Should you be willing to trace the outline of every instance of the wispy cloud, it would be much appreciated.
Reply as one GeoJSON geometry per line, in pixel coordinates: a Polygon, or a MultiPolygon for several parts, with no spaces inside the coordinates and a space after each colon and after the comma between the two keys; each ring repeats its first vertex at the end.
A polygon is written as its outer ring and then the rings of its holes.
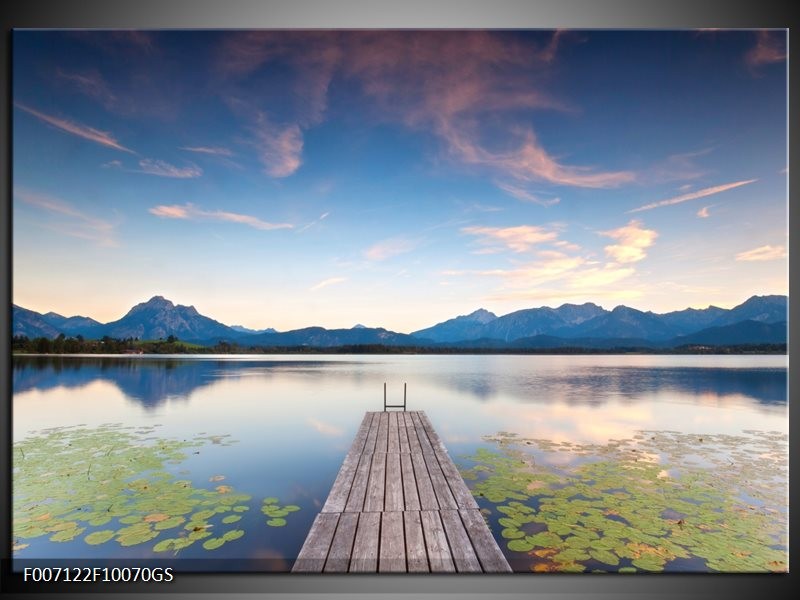
{"type": "Polygon", "coordinates": [[[119,105],[119,98],[110,88],[108,84],[99,72],[95,69],[82,72],[67,72],[59,69],[55,72],[59,78],[83,94],[97,101],[108,110],[112,110],[119,105]]]}
{"type": "Polygon", "coordinates": [[[395,237],[384,240],[373,245],[364,251],[364,256],[371,261],[381,261],[395,256],[413,251],[419,245],[419,241],[403,237],[395,237]]]}
{"type": "Polygon", "coordinates": [[[547,230],[537,226],[524,225],[502,228],[473,226],[462,228],[461,232],[478,237],[478,243],[488,247],[489,253],[499,250],[504,247],[516,253],[520,253],[528,251],[538,244],[555,241],[558,236],[556,232],[547,230]]]}
{"type": "Polygon", "coordinates": [[[200,177],[203,173],[202,169],[196,165],[190,164],[184,167],[177,167],[164,161],[153,159],[143,159],[138,162],[142,173],[164,177],[179,178],[193,178],[200,177]]]}
{"type": "Polygon", "coordinates": [[[20,103],[15,103],[16,107],[32,115],[54,127],[60,130],[107,147],[130,153],[136,154],[133,150],[123,146],[108,132],[103,131],[65,119],[60,118],[45,114],[32,108],[20,103]]]}
{"type": "Polygon", "coordinates": [[[194,146],[184,146],[179,149],[195,153],[205,154],[218,156],[229,157],[233,156],[233,152],[229,149],[222,147],[194,146]]]}
{"type": "MultiPolygon", "coordinates": [[[[714,149],[712,148],[706,148],[698,150],[673,154],[658,162],[643,172],[641,179],[649,182],[658,183],[667,183],[673,181],[683,181],[696,179],[705,175],[708,173],[707,169],[700,168],[695,163],[696,158],[707,155],[714,149]]],[[[681,191],[684,191],[684,187],[689,190],[689,186],[681,186],[681,191]]]]}
{"type": "Polygon", "coordinates": [[[118,245],[115,235],[115,224],[88,214],[76,208],[71,204],[58,198],[25,190],[15,189],[14,196],[27,204],[34,206],[62,218],[59,221],[43,225],[62,234],[92,241],[103,247],[113,247],[118,245]]]}
{"type": "Polygon", "coordinates": [[[161,205],[150,208],[149,212],[154,215],[163,218],[194,220],[204,220],[228,222],[246,225],[253,228],[262,230],[289,229],[295,227],[291,224],[285,223],[273,223],[262,220],[254,216],[218,210],[214,211],[203,210],[190,203],[182,205],[161,205]]]}
{"type": "Polygon", "coordinates": [[[703,189],[638,207],[626,212],[633,213],[643,211],[684,202],[720,193],[755,182],[758,179],[750,179],[724,184],[703,189]]]}
{"type": "Polygon", "coordinates": [[[787,59],[786,34],[784,31],[779,31],[759,30],[756,34],[757,37],[755,46],[749,50],[745,56],[745,61],[748,66],[753,68],[772,63],[781,62],[787,59]]]}
{"type": "Polygon", "coordinates": [[[314,418],[308,418],[307,422],[314,430],[323,435],[334,437],[340,437],[344,435],[344,433],[342,429],[333,425],[314,418]]]}
{"type": "Polygon", "coordinates": [[[315,220],[307,224],[303,227],[296,232],[301,233],[318,224],[327,218],[330,214],[329,211],[322,214],[315,220]]]}
{"type": "Polygon", "coordinates": [[[541,198],[533,194],[521,187],[506,183],[496,182],[496,185],[501,189],[516,199],[537,204],[544,206],[550,206],[559,203],[561,198],[541,198]]]}
{"type": "Polygon", "coordinates": [[[637,220],[632,220],[625,226],[612,230],[601,232],[601,235],[615,239],[618,243],[604,247],[606,254],[616,262],[620,264],[638,262],[646,257],[645,250],[653,244],[658,235],[656,231],[643,228],[641,222],[637,220]]]}
{"type": "Polygon", "coordinates": [[[329,286],[338,284],[347,281],[347,279],[343,277],[333,277],[321,281],[310,288],[309,287],[309,291],[315,292],[329,286]]]}
{"type": "Polygon", "coordinates": [[[775,260],[783,258],[786,256],[785,246],[776,246],[766,245],[736,254],[736,261],[764,261],[775,260]]]}
{"type": "Polygon", "coordinates": [[[698,218],[709,218],[710,214],[709,209],[714,205],[709,205],[711,206],[707,206],[703,207],[696,213],[698,218]]]}

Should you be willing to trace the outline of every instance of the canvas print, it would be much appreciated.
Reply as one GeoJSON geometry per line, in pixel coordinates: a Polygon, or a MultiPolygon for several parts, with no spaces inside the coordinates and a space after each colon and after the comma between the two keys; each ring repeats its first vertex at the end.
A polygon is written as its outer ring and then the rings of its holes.
{"type": "Polygon", "coordinates": [[[163,578],[183,571],[490,573],[786,572],[788,568],[787,221],[787,30],[16,30],[12,36],[13,215],[13,437],[12,544],[15,570],[45,564],[140,565],[163,578]]]}

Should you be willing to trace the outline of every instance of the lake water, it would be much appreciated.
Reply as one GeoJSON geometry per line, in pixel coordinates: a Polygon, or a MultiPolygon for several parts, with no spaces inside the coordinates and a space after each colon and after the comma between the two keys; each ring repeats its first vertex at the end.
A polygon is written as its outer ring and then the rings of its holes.
{"type": "MultiPolygon", "coordinates": [[[[186,481],[214,511],[210,494],[236,499],[205,520],[193,521],[210,532],[242,531],[211,550],[202,546],[211,536],[166,552],[153,552],[153,545],[173,534],[166,528],[139,544],[132,528],[129,546],[103,539],[103,532],[125,527],[116,519],[135,525],[142,517],[122,511],[106,524],[84,524],[76,510],[99,512],[95,499],[82,499],[67,517],[69,524],[15,540],[15,558],[169,557],[219,559],[223,569],[252,560],[255,569],[289,569],[320,506],[325,500],[365,411],[382,409],[384,381],[390,402],[402,401],[403,383],[408,383],[408,410],[425,410],[459,468],[470,468],[477,449],[497,451],[497,444],[484,438],[502,432],[559,443],[598,445],[634,437],[641,430],[668,431],[700,436],[737,436],[752,430],[788,435],[787,356],[499,356],[397,356],[289,355],[285,356],[61,357],[13,357],[13,432],[15,444],[15,486],[28,471],[20,471],[25,447],[29,468],[37,447],[32,440],[62,440],[65,452],[75,442],[70,431],[104,431],[86,464],[71,475],[99,486],[98,464],[122,451],[109,441],[124,433],[134,445],[188,441],[194,444],[179,450],[182,457],[148,465],[143,474],[158,472],[165,482],[186,481]],[[277,518],[261,511],[265,499],[277,507],[277,518]],[[98,544],[85,543],[85,536],[96,531],[98,544]],[[73,426],[54,434],[41,430],[73,426]]],[[[15,505],[15,518],[44,526],[65,515],[48,514],[32,495],[26,504],[15,505]]],[[[149,527],[175,516],[150,507],[149,527]]],[[[51,481],[60,476],[41,467],[33,475],[51,481]]],[[[500,524],[490,518],[493,533],[505,550],[500,524]]],[[[481,507],[492,509],[492,502],[481,497],[481,507]]],[[[786,474],[778,473],[779,483],[785,484],[786,474]]],[[[174,523],[189,519],[187,512],[174,523]]]]}

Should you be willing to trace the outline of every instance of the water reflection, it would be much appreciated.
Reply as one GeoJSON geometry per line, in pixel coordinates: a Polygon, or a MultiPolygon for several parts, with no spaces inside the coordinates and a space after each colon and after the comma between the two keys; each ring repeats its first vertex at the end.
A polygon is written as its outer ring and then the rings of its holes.
{"type": "Polygon", "coordinates": [[[749,398],[762,405],[784,405],[788,398],[786,369],[769,367],[743,368],[665,366],[598,366],[580,365],[571,369],[568,363],[554,366],[541,358],[531,358],[525,363],[513,360],[505,362],[497,357],[487,362],[476,362],[476,357],[450,357],[444,363],[439,356],[429,362],[426,357],[379,358],[367,357],[363,360],[245,359],[208,359],[129,357],[40,357],[15,357],[13,361],[13,390],[16,395],[32,390],[49,390],[57,388],[82,388],[96,381],[106,381],[116,386],[126,398],[146,408],[154,408],[172,400],[187,400],[198,390],[224,380],[252,377],[268,380],[278,375],[296,377],[316,384],[324,380],[345,385],[368,385],[379,391],[384,381],[399,378],[423,387],[458,393],[480,402],[492,402],[500,397],[523,403],[550,403],[556,400],[571,405],[601,405],[613,400],[633,403],[666,395],[700,398],[733,399],[749,398]]]}

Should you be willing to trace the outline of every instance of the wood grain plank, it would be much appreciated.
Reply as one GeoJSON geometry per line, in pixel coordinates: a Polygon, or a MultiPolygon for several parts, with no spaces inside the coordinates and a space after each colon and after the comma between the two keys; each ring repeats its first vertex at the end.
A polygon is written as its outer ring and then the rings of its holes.
{"type": "Polygon", "coordinates": [[[316,517],[305,541],[292,568],[292,572],[322,572],[340,515],[336,513],[319,513],[316,517]]]}
{"type": "Polygon", "coordinates": [[[457,510],[441,510],[440,514],[449,543],[453,560],[457,571],[460,572],[482,572],[482,567],[480,563],[457,510]]]}
{"type": "Polygon", "coordinates": [[[403,481],[404,503],[405,510],[410,511],[419,511],[421,507],[411,455],[407,454],[400,454],[401,473],[403,481]]]}
{"type": "Polygon", "coordinates": [[[376,443],[374,452],[386,452],[388,447],[388,424],[389,412],[382,412],[378,414],[379,421],[378,426],[376,443]]]}
{"type": "Polygon", "coordinates": [[[377,452],[373,455],[363,512],[379,512],[384,510],[384,506],[386,475],[386,458],[387,454],[385,452],[379,453],[377,452]]]}
{"type": "Polygon", "coordinates": [[[402,512],[383,512],[381,515],[381,526],[379,560],[379,564],[378,568],[379,572],[406,572],[406,561],[404,527],[402,512]]]}
{"type": "Polygon", "coordinates": [[[386,460],[385,495],[383,511],[403,511],[405,507],[404,498],[403,482],[400,459],[400,453],[386,453],[386,460]]]}
{"type": "Polygon", "coordinates": [[[374,413],[367,413],[362,421],[353,443],[341,466],[327,499],[321,512],[343,512],[351,489],[360,457],[364,447],[374,413]]]}
{"type": "Polygon", "coordinates": [[[447,453],[447,450],[440,438],[438,434],[433,427],[427,415],[424,411],[419,411],[418,416],[423,427],[427,434],[434,451],[440,450],[441,451],[447,453]]]}
{"type": "Polygon", "coordinates": [[[511,572],[511,568],[508,563],[485,522],[479,510],[470,510],[460,509],[459,512],[470,540],[484,572],[511,572]]]}
{"type": "Polygon", "coordinates": [[[438,511],[421,511],[420,515],[429,563],[431,572],[455,572],[455,568],[445,532],[442,525],[439,513],[438,511]]]}
{"type": "Polygon", "coordinates": [[[398,424],[398,431],[399,453],[409,453],[410,451],[407,430],[405,420],[405,412],[397,412],[398,424]]]}
{"type": "Polygon", "coordinates": [[[388,412],[388,443],[387,452],[392,453],[399,453],[400,449],[399,444],[398,417],[398,412],[388,412]]]}
{"type": "Polygon", "coordinates": [[[457,468],[448,454],[436,450],[435,454],[441,468],[448,483],[458,508],[469,509],[478,509],[478,506],[472,493],[467,486],[457,468]]]}
{"type": "Polygon", "coordinates": [[[403,512],[406,547],[407,568],[408,572],[429,572],[430,568],[428,563],[427,554],[421,520],[419,511],[407,511],[403,512]]]}
{"type": "Polygon", "coordinates": [[[324,572],[348,572],[359,514],[357,513],[343,513],[340,516],[324,568],[324,572]]]}
{"type": "Polygon", "coordinates": [[[413,469],[418,491],[421,510],[438,510],[439,506],[427,468],[422,454],[411,454],[413,469]]]}
{"type": "Polygon", "coordinates": [[[409,452],[414,453],[422,453],[422,451],[416,431],[414,422],[412,418],[412,412],[404,413],[404,417],[409,444],[409,452]]]}
{"type": "Polygon", "coordinates": [[[359,514],[357,528],[350,563],[350,572],[377,572],[380,526],[380,513],[363,513],[359,514]]]}
{"type": "Polygon", "coordinates": [[[423,454],[424,460],[428,468],[433,488],[440,508],[443,509],[457,509],[458,506],[453,495],[439,463],[438,459],[434,453],[423,454]]]}
{"type": "Polygon", "coordinates": [[[414,423],[414,428],[417,434],[422,452],[425,454],[433,454],[433,448],[431,444],[426,431],[416,411],[412,415],[412,419],[414,423]]]}
{"type": "Polygon", "coordinates": [[[372,412],[373,416],[365,443],[363,453],[368,454],[373,453],[375,450],[377,435],[380,421],[379,416],[382,413],[372,412]]]}
{"type": "Polygon", "coordinates": [[[353,483],[345,507],[345,512],[360,512],[363,510],[373,454],[363,454],[360,458],[353,483]]]}

